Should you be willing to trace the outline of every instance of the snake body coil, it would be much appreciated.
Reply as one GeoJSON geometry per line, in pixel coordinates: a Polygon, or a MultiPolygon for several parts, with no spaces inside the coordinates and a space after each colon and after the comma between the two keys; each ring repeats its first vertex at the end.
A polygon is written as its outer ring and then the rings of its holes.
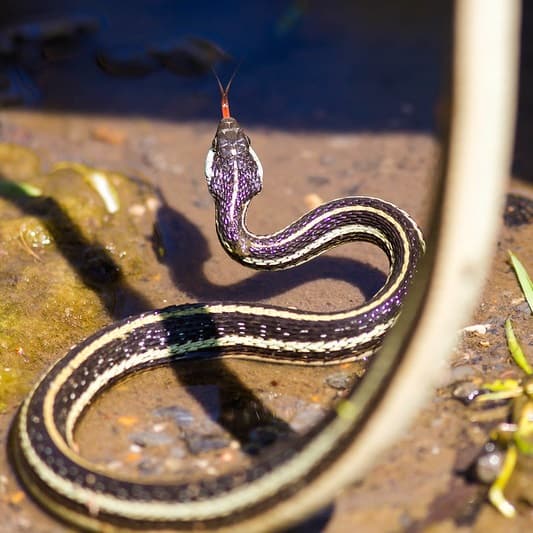
{"type": "Polygon", "coordinates": [[[187,484],[149,484],[112,477],[79,456],[73,436],[77,421],[94,398],[111,383],[139,369],[175,360],[194,358],[206,353],[298,364],[331,364],[362,357],[374,351],[397,317],[425,243],[414,221],[403,211],[389,203],[370,197],[348,197],[324,204],[273,235],[254,235],[245,227],[246,206],[262,187],[262,168],[249,140],[234,118],[226,116],[220,122],[206,161],[207,184],[215,200],[218,237],[230,255],[245,265],[261,269],[282,269],[302,263],[339,244],[362,240],[379,246],[389,258],[390,270],[385,286],[370,300],[358,308],[334,313],[317,313],[263,305],[239,303],[216,303],[175,306],[129,318],[103,329],[74,348],[45,374],[22,405],[13,433],[13,448],[16,467],[25,485],[42,504],[57,515],[84,528],[98,530],[106,524],[130,528],[173,528],[185,530],[201,526],[211,530],[232,524],[292,492],[322,468],[351,438],[351,424],[333,412],[297,446],[246,471],[187,484]]]}

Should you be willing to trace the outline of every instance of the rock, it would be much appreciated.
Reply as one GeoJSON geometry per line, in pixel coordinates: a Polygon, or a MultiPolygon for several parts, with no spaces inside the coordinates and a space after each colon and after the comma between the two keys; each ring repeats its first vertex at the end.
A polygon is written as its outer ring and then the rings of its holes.
{"type": "Polygon", "coordinates": [[[190,452],[195,455],[205,452],[223,449],[229,446],[232,440],[222,435],[199,435],[195,434],[193,435],[185,435],[185,441],[190,452]]]}
{"type": "Polygon", "coordinates": [[[337,372],[326,377],[325,382],[328,386],[334,389],[339,390],[345,390],[349,388],[352,384],[353,380],[352,376],[344,372],[337,372]]]}
{"type": "Polygon", "coordinates": [[[133,433],[129,436],[129,440],[134,443],[142,447],[151,446],[157,446],[166,445],[172,443],[174,439],[169,433],[160,432],[142,431],[133,433]]]}

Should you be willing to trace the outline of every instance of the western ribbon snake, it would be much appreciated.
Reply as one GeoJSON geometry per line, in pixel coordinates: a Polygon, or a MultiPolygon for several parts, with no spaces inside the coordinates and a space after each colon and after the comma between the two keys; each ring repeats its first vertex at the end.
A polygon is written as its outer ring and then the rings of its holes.
{"type": "MultiPolygon", "coordinates": [[[[248,203],[261,187],[262,168],[243,131],[223,106],[223,115],[206,162],[206,178],[216,206],[218,235],[224,248],[237,259],[256,268],[283,268],[309,260],[331,246],[357,238],[379,245],[390,259],[390,273],[384,286],[366,305],[340,313],[321,314],[267,306],[232,303],[195,304],[150,312],[110,325],[72,349],[48,371],[23,403],[11,434],[11,447],[16,467],[25,486],[48,510],[86,530],[104,530],[173,528],[180,531],[201,528],[222,531],[266,531],[299,518],[332,498],[331,487],[343,485],[355,476],[342,466],[343,460],[355,465],[361,474],[368,459],[355,456],[365,443],[376,443],[375,419],[392,421],[391,390],[398,400],[398,390],[406,391],[423,366],[410,327],[422,321],[425,335],[435,323],[416,313],[435,307],[435,293],[450,288],[450,278],[475,285],[470,296],[480,287],[458,269],[442,275],[439,287],[430,284],[429,267],[442,268],[441,247],[431,252],[417,281],[416,291],[394,330],[396,337],[387,341],[362,381],[343,402],[296,445],[246,471],[184,485],[143,484],[109,476],[79,456],[73,434],[78,419],[94,397],[115,380],[137,369],[175,359],[193,358],[205,351],[292,363],[325,364],[357,358],[374,350],[395,320],[423,247],[422,235],[408,215],[391,204],[372,198],[346,198],[323,205],[280,232],[267,236],[255,236],[243,226],[248,203]]],[[[493,156],[497,168],[488,176],[496,186],[506,162],[505,147],[493,156]]],[[[441,190],[445,205],[458,186],[454,171],[441,190]]],[[[459,321],[451,320],[442,326],[448,334],[459,321]]],[[[504,28],[514,27],[516,20],[511,16],[504,20],[504,28]]],[[[479,38],[475,25],[468,30],[479,38]]],[[[480,26],[493,21],[484,17],[480,26]]],[[[512,60],[511,52],[501,60],[512,60]]]]}

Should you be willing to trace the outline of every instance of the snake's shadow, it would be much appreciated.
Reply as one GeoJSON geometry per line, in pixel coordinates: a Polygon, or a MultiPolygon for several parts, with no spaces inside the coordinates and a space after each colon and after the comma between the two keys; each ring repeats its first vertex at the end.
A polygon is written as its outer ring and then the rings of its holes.
{"type": "MultiPolygon", "coordinates": [[[[210,257],[207,241],[195,225],[182,214],[163,203],[157,214],[153,237],[154,250],[159,250],[162,246],[165,251],[163,259],[176,286],[193,299],[199,301],[256,301],[272,297],[310,281],[327,278],[354,284],[354,280],[366,299],[371,298],[384,284],[386,278],[382,271],[361,262],[344,258],[323,256],[291,270],[272,272],[257,272],[248,278],[230,285],[219,285],[210,281],[203,272],[203,266],[210,257]]],[[[256,427],[269,427],[287,437],[295,435],[290,425],[275,415],[270,409],[266,408],[256,394],[233,372],[229,370],[222,359],[213,358],[205,361],[204,372],[190,372],[178,361],[173,367],[179,382],[189,386],[190,394],[195,395],[195,390],[205,391],[205,385],[211,385],[215,398],[211,397],[206,400],[205,394],[199,394],[197,399],[209,416],[213,401],[220,401],[217,411],[222,412],[215,420],[243,444],[247,443],[247,437],[256,427]]]]}
{"type": "Polygon", "coordinates": [[[385,283],[386,277],[384,273],[376,268],[356,260],[339,257],[321,256],[310,262],[288,270],[272,272],[255,272],[252,276],[230,285],[219,285],[209,280],[204,274],[203,266],[210,258],[207,241],[197,227],[182,214],[166,204],[158,210],[156,223],[158,228],[154,233],[154,248],[158,247],[161,238],[165,253],[163,260],[175,285],[183,292],[198,301],[227,300],[244,301],[260,301],[283,293],[291,289],[312,281],[325,279],[341,281],[354,285],[361,291],[365,299],[371,298],[385,283]]]}

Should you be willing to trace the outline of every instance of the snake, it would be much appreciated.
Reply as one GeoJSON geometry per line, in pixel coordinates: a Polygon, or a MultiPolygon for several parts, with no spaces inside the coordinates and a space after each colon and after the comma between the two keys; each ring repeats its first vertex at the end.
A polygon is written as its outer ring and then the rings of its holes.
{"type": "Polygon", "coordinates": [[[231,357],[290,364],[327,365],[366,358],[377,350],[398,316],[425,246],[423,234],[411,216],[391,203],[374,197],[356,196],[340,198],[320,205],[278,232],[263,235],[252,233],[245,224],[249,203],[263,188],[263,168],[247,134],[229,111],[228,86],[224,89],[217,77],[222,97],[222,115],[204,165],[207,186],[214,200],[217,236],[224,250],[239,263],[260,270],[284,269],[305,263],[335,246],[356,241],[368,242],[380,248],[388,258],[389,270],[385,283],[369,300],[355,308],[332,312],[316,312],[270,305],[235,302],[218,302],[178,305],[133,316],[109,325],[77,345],[45,372],[21,405],[12,429],[10,446],[17,474],[31,495],[53,515],[84,530],[105,531],[144,529],[223,530],[261,513],[292,494],[329,465],[353,439],[355,422],[349,417],[349,409],[337,407],[287,449],[258,461],[254,467],[186,483],[141,482],[113,475],[81,456],[75,438],[75,427],[90,404],[112,384],[141,369],[174,362],[216,357],[231,357]]]}

